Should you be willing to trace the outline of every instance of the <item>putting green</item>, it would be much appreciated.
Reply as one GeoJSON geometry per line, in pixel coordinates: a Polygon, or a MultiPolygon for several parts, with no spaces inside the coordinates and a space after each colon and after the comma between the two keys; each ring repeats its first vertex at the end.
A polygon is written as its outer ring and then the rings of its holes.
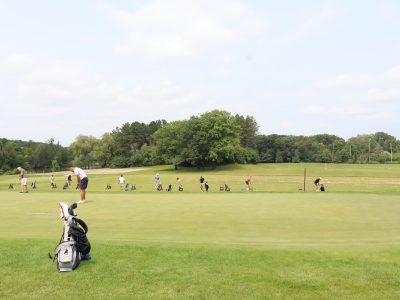
{"type": "MultiPolygon", "coordinates": [[[[62,231],[57,205],[60,200],[70,203],[78,201],[79,192],[74,189],[49,189],[49,174],[30,176],[38,182],[38,188],[25,194],[7,188],[7,183],[16,176],[0,176],[0,291],[0,298],[11,299],[67,299],[84,297],[90,299],[132,299],[322,299],[398,299],[400,295],[400,230],[399,166],[384,166],[306,165],[279,165],[231,166],[205,172],[193,170],[175,171],[171,167],[151,168],[124,174],[128,182],[135,183],[138,189],[133,192],[121,192],[117,186],[118,174],[90,174],[87,202],[79,206],[77,211],[89,226],[88,236],[92,244],[92,261],[84,262],[74,273],[58,274],[55,265],[46,256],[57,244],[62,231]],[[162,180],[173,182],[178,175],[183,180],[185,190],[182,194],[176,191],[170,193],[154,191],[154,172],[160,172],[162,180]],[[229,193],[213,189],[210,193],[199,192],[198,180],[201,173],[215,187],[226,180],[234,191],[229,193]],[[322,174],[329,192],[316,194],[311,180],[318,174],[322,174]],[[248,173],[254,176],[256,191],[244,192],[244,179],[248,173]],[[299,191],[305,166],[308,173],[307,192],[299,191]],[[106,183],[113,183],[112,191],[103,190],[106,183]],[[75,287],[67,293],[66,287],[75,287]]],[[[65,174],[57,174],[58,181],[65,180],[65,174]]]]}

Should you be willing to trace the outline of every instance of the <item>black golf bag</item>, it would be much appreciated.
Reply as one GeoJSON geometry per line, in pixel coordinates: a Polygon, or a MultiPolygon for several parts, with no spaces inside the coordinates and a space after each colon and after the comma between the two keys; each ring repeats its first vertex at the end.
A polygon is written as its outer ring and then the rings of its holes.
{"type": "Polygon", "coordinates": [[[65,272],[72,271],[78,267],[81,260],[86,260],[90,259],[89,253],[91,249],[91,245],[87,238],[88,227],[84,221],[79,218],[75,211],[77,204],[75,203],[70,206],[66,203],[60,201],[59,205],[61,218],[64,220],[64,229],[58,246],[55,248],[53,261],[57,258],[57,268],[59,272],[65,272]]]}

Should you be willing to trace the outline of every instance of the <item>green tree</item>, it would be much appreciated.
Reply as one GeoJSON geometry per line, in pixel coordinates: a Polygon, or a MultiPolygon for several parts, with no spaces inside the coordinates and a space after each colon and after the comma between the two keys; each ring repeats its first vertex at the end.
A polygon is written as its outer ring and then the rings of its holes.
{"type": "Polygon", "coordinates": [[[104,133],[101,138],[99,142],[95,144],[95,146],[93,150],[93,154],[94,158],[102,168],[109,167],[111,166],[111,163],[116,151],[116,147],[113,135],[109,133],[104,133]]]}
{"type": "Polygon", "coordinates": [[[221,164],[233,162],[238,149],[240,146],[240,128],[237,124],[235,118],[225,111],[214,110],[210,112],[203,114],[198,117],[192,117],[189,121],[186,131],[189,131],[189,135],[184,135],[184,145],[187,145],[182,154],[185,162],[191,165],[199,167],[214,166],[221,164]]]}
{"type": "Polygon", "coordinates": [[[279,150],[277,151],[276,152],[275,157],[275,161],[276,163],[280,163],[284,162],[283,155],[281,151],[279,150]]]}
{"type": "Polygon", "coordinates": [[[240,127],[240,143],[242,147],[249,148],[256,148],[256,136],[258,132],[258,125],[254,117],[250,116],[246,116],[246,117],[236,114],[235,117],[236,122],[240,127]]]}
{"type": "Polygon", "coordinates": [[[156,147],[152,146],[148,146],[147,144],[144,144],[140,150],[142,157],[143,161],[143,165],[148,166],[162,164],[163,162],[158,157],[156,153],[156,147]]]}
{"type": "Polygon", "coordinates": [[[159,161],[166,164],[173,164],[177,166],[183,163],[184,159],[182,156],[182,152],[186,146],[184,143],[184,135],[189,134],[189,121],[177,121],[169,123],[164,126],[154,133],[152,137],[155,141],[156,145],[155,150],[155,154],[159,161]]]}
{"type": "Polygon", "coordinates": [[[56,172],[60,170],[60,165],[59,165],[57,160],[55,159],[53,159],[51,163],[52,165],[51,170],[53,171],[51,172],[56,172]]]}
{"type": "Polygon", "coordinates": [[[95,150],[98,146],[99,140],[92,136],[79,135],[75,140],[70,146],[70,148],[74,156],[74,164],[81,166],[88,169],[95,165],[95,150]]]}
{"type": "Polygon", "coordinates": [[[168,123],[164,120],[156,120],[158,121],[153,121],[148,124],[140,123],[141,122],[126,123],[121,126],[113,130],[111,134],[114,141],[114,150],[112,162],[115,166],[124,167],[134,165],[142,165],[144,159],[140,152],[143,145],[153,145],[154,143],[152,135],[159,129],[163,127],[168,123]]]}
{"type": "Polygon", "coordinates": [[[371,134],[365,134],[363,135],[358,135],[355,137],[350,138],[348,141],[352,146],[352,156],[354,157],[354,161],[356,162],[363,163],[367,163],[370,161],[371,155],[372,150],[373,152],[374,143],[372,143],[373,139],[373,135],[371,134]]]}
{"type": "Polygon", "coordinates": [[[225,111],[214,110],[203,114],[199,116],[192,116],[189,120],[173,122],[158,130],[153,136],[155,140],[156,152],[162,159],[165,163],[172,163],[176,165],[203,167],[215,166],[236,161],[238,157],[243,157],[240,153],[244,151],[240,144],[240,134],[241,130],[234,117],[225,111]]]}
{"type": "Polygon", "coordinates": [[[12,141],[9,141],[5,139],[1,139],[0,142],[0,167],[3,171],[13,169],[17,167],[18,161],[18,148],[16,143],[12,141]]]}
{"type": "Polygon", "coordinates": [[[293,163],[297,163],[301,162],[300,157],[300,151],[297,149],[295,149],[293,159],[292,157],[292,161],[293,163]]]}

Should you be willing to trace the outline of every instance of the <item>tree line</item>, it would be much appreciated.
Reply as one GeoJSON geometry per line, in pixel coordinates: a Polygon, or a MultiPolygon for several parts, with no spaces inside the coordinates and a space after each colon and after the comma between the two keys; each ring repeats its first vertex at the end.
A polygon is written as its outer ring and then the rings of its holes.
{"type": "Polygon", "coordinates": [[[64,169],[69,166],[73,158],[71,151],[66,147],[61,146],[58,142],[56,144],[53,138],[44,143],[35,142],[31,141],[9,140],[2,138],[0,140],[0,174],[10,171],[13,173],[18,166],[22,166],[26,169],[40,171],[49,170],[58,171],[64,169]]]}
{"type": "Polygon", "coordinates": [[[110,132],[105,133],[99,138],[80,134],[69,147],[63,147],[52,139],[44,143],[17,141],[0,139],[0,172],[13,171],[19,165],[34,171],[57,171],[71,165],[76,165],[86,168],[103,167],[129,167],[171,164],[177,167],[212,167],[232,163],[286,163],[313,162],[336,163],[377,163],[400,162],[400,142],[395,137],[383,132],[359,135],[346,140],[335,135],[321,134],[310,136],[276,135],[278,134],[265,135],[259,134],[257,121],[251,116],[233,115],[226,111],[214,110],[188,119],[168,123],[164,120],[153,121],[147,124],[139,122],[126,123],[110,132]]]}

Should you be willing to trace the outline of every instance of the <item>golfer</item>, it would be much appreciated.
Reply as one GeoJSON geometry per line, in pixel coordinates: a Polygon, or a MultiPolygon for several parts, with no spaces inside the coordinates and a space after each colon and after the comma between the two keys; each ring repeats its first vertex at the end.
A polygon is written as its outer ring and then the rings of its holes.
{"type": "Polygon", "coordinates": [[[50,181],[51,185],[51,188],[55,188],[56,187],[55,184],[55,180],[54,175],[51,175],[50,181]]]}
{"type": "Polygon", "coordinates": [[[81,168],[77,167],[71,167],[70,170],[72,172],[77,176],[77,183],[79,187],[80,191],[80,201],[76,202],[79,203],[85,203],[86,189],[88,185],[88,178],[86,174],[81,168]]]}
{"type": "Polygon", "coordinates": [[[205,182],[205,178],[202,176],[201,175],[199,180],[200,182],[200,187],[201,191],[204,191],[205,187],[205,183],[203,182],[205,182]]]}
{"type": "Polygon", "coordinates": [[[178,191],[183,191],[183,186],[181,181],[179,177],[176,178],[176,179],[178,187],[178,191]]]}
{"type": "Polygon", "coordinates": [[[125,179],[121,173],[121,176],[119,178],[119,182],[121,191],[123,191],[125,186],[125,179]]]}
{"type": "Polygon", "coordinates": [[[18,167],[17,169],[20,173],[19,176],[19,180],[21,183],[21,192],[19,193],[28,193],[28,189],[27,185],[28,181],[27,174],[26,169],[25,171],[22,167],[18,167]]]}
{"type": "Polygon", "coordinates": [[[316,188],[317,193],[320,189],[320,187],[322,183],[322,178],[319,177],[314,180],[314,184],[316,187],[316,188]]]}
{"type": "Polygon", "coordinates": [[[252,176],[248,176],[250,177],[246,178],[245,182],[246,186],[246,191],[254,190],[253,189],[252,183],[253,181],[252,176]]]}

